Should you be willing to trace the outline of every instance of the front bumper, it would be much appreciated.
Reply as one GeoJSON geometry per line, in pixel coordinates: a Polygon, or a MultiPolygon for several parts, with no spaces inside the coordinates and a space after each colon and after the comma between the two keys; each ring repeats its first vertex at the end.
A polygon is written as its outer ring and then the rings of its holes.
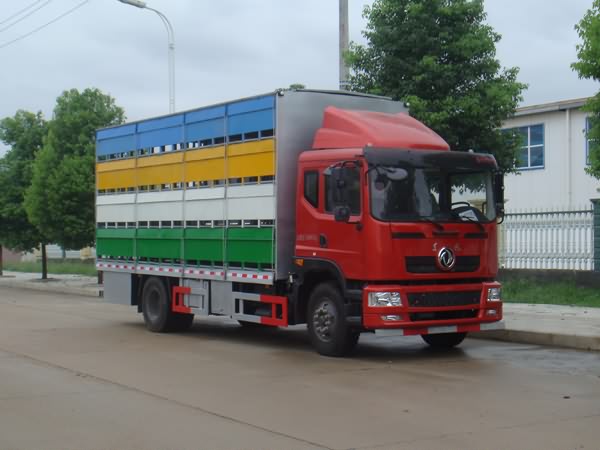
{"type": "Polygon", "coordinates": [[[488,301],[487,296],[489,288],[501,288],[498,282],[485,282],[450,285],[370,285],[364,288],[362,301],[363,309],[363,328],[370,330],[394,330],[397,335],[411,335],[441,333],[482,331],[502,328],[502,301],[488,301]],[[370,292],[399,292],[402,302],[402,306],[369,306],[368,299],[370,292]]]}

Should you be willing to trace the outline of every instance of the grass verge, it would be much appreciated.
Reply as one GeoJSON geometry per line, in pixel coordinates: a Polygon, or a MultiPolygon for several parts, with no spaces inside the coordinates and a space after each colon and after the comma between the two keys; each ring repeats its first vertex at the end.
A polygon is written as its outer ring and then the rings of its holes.
{"type": "Polygon", "coordinates": [[[517,280],[507,280],[502,282],[502,291],[503,301],[510,303],[528,303],[581,306],[594,307],[600,307],[600,290],[588,287],[577,286],[574,282],[535,282],[531,280],[523,279],[517,280]]]}
{"type": "MultiPolygon", "coordinates": [[[[77,260],[57,260],[48,260],[48,274],[72,274],[92,276],[96,276],[97,273],[94,260],[90,260],[86,262],[77,260]]],[[[3,266],[4,270],[9,271],[24,272],[37,273],[41,273],[42,267],[41,262],[5,262],[3,266]]]]}

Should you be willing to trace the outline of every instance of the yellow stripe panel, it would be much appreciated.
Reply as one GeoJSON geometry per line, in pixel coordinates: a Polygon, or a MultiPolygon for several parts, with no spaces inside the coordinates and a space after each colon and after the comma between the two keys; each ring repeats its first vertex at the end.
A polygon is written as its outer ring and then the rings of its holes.
{"type": "Polygon", "coordinates": [[[224,159],[220,158],[218,159],[210,159],[198,161],[193,161],[186,163],[185,174],[185,182],[194,181],[204,181],[220,179],[225,179],[225,170],[224,159]]]}
{"type": "Polygon", "coordinates": [[[228,145],[228,171],[225,170],[225,150],[224,146],[137,158],[137,169],[135,168],[136,160],[134,159],[105,162],[96,164],[98,189],[110,189],[193,181],[204,181],[227,178],[237,178],[275,175],[275,166],[274,139],[228,145]]]}
{"type": "Polygon", "coordinates": [[[190,150],[185,153],[185,161],[191,161],[202,160],[218,158],[223,159],[225,154],[225,147],[223,146],[211,148],[196,150],[190,150]]]}
{"type": "Polygon", "coordinates": [[[98,173],[102,172],[106,172],[118,170],[129,169],[133,169],[135,166],[135,159],[126,159],[122,160],[115,160],[115,161],[96,163],[96,169],[98,173]]]}
{"type": "Polygon", "coordinates": [[[137,173],[137,182],[138,186],[164,184],[181,182],[183,178],[183,168],[182,164],[171,164],[162,166],[138,168],[137,173]]]}
{"type": "Polygon", "coordinates": [[[135,179],[135,172],[134,168],[129,170],[122,170],[110,172],[99,172],[97,175],[97,187],[101,190],[132,187],[138,186],[135,179]]]}
{"type": "Polygon", "coordinates": [[[183,152],[178,152],[176,153],[168,153],[138,158],[137,166],[139,167],[162,166],[170,164],[177,164],[183,161],[183,152]]]}
{"type": "Polygon", "coordinates": [[[275,171],[274,166],[274,153],[270,152],[271,153],[263,153],[246,155],[242,156],[230,157],[228,161],[229,168],[228,173],[228,177],[232,178],[262,176],[274,175],[275,171]]]}
{"type": "Polygon", "coordinates": [[[233,144],[229,145],[228,150],[228,156],[238,156],[246,154],[262,153],[267,152],[274,152],[274,139],[268,139],[270,140],[254,141],[245,143],[233,144]]]}

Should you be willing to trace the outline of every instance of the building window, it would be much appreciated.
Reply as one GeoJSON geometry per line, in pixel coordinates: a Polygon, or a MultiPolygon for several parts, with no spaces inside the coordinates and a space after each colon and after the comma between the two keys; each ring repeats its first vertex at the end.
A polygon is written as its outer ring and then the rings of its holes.
{"type": "Polygon", "coordinates": [[[585,140],[586,146],[585,144],[586,160],[586,165],[590,165],[591,164],[590,159],[590,152],[595,143],[595,140],[589,137],[589,133],[592,127],[592,118],[590,117],[586,117],[585,132],[585,140]]]}
{"type": "Polygon", "coordinates": [[[518,158],[517,169],[529,169],[544,168],[544,125],[542,124],[535,125],[520,127],[508,130],[520,136],[521,140],[521,145],[518,154],[518,158]]]}

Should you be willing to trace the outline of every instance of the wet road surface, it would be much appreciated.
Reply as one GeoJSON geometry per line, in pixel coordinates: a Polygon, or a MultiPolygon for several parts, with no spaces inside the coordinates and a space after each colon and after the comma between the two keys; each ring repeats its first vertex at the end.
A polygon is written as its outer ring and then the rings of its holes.
{"type": "Polygon", "coordinates": [[[557,449],[600,448],[600,354],[469,339],[459,348],[449,352],[430,351],[419,338],[379,338],[363,334],[354,358],[338,359],[320,357],[310,347],[304,328],[251,330],[214,320],[197,320],[189,333],[172,336],[148,333],[134,308],[112,305],[89,298],[0,288],[0,448],[96,448],[270,448],[485,449],[532,448],[557,449]]]}

